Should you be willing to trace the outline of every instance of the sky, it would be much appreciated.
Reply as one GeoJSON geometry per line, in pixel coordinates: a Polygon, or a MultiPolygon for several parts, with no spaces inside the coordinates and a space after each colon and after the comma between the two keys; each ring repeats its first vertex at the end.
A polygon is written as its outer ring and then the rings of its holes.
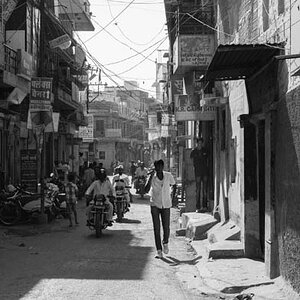
{"type": "Polygon", "coordinates": [[[94,65],[102,69],[101,76],[101,83],[116,86],[123,86],[123,81],[137,81],[140,89],[155,95],[155,88],[151,86],[155,82],[156,68],[155,62],[159,55],[158,49],[161,55],[165,50],[168,51],[168,42],[166,20],[164,5],[163,0],[89,0],[92,14],[92,22],[95,28],[94,32],[79,32],[80,39],[88,51],[88,61],[94,65]],[[93,57],[92,61],[89,56],[93,57]]]}

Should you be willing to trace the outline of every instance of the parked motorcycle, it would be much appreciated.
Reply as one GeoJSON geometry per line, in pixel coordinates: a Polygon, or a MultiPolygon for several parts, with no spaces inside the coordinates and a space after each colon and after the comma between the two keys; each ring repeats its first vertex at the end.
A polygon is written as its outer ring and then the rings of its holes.
{"type": "Polygon", "coordinates": [[[115,211],[117,215],[117,219],[116,220],[117,222],[121,222],[125,214],[129,209],[128,210],[128,205],[126,197],[126,189],[131,188],[130,186],[125,186],[125,183],[123,179],[119,179],[115,180],[115,191],[116,195],[115,202],[115,211]]]}
{"type": "Polygon", "coordinates": [[[90,214],[91,212],[91,217],[88,221],[88,225],[91,230],[95,230],[96,232],[96,236],[97,238],[101,236],[102,235],[102,231],[108,226],[107,214],[106,205],[105,203],[106,199],[105,195],[102,194],[100,195],[95,196],[93,205],[90,214]]]}
{"type": "Polygon", "coordinates": [[[136,180],[136,193],[141,195],[141,198],[144,198],[145,190],[146,181],[146,177],[144,176],[139,176],[136,180]]]}
{"type": "MultiPolygon", "coordinates": [[[[5,225],[14,225],[22,221],[32,221],[36,220],[39,216],[41,212],[41,195],[37,193],[33,193],[25,190],[23,187],[17,186],[14,191],[10,192],[5,192],[3,191],[0,195],[0,221],[5,225]]],[[[45,195],[44,200],[44,206],[45,212],[48,216],[49,221],[52,217],[53,207],[53,203],[46,193],[45,195]]]]}

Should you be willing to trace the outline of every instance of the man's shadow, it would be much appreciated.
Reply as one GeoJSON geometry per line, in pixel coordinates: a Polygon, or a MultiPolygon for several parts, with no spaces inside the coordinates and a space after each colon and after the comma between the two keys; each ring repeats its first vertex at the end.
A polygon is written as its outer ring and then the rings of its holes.
{"type": "Polygon", "coordinates": [[[187,264],[185,265],[196,265],[198,262],[202,257],[203,256],[198,256],[191,260],[179,260],[173,257],[169,256],[161,258],[161,260],[167,263],[171,266],[175,266],[187,264]]]}

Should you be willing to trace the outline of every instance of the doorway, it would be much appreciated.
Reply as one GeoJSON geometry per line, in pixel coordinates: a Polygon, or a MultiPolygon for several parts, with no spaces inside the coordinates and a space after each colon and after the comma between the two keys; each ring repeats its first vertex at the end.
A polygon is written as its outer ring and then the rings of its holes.
{"type": "Polygon", "coordinates": [[[257,141],[258,173],[258,187],[259,209],[259,236],[260,246],[262,254],[262,257],[264,257],[265,230],[265,120],[259,120],[257,127],[257,141]]]}

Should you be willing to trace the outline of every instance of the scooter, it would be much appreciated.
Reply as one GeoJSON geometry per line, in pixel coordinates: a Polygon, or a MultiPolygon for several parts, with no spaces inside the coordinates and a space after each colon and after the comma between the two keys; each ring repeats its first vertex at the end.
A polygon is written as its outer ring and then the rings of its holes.
{"type": "Polygon", "coordinates": [[[95,230],[96,232],[96,237],[98,238],[102,235],[102,231],[108,227],[109,225],[107,218],[106,204],[105,203],[106,199],[105,195],[102,194],[100,195],[95,196],[93,205],[92,203],[88,204],[93,206],[90,212],[91,218],[87,221],[87,225],[91,230],[95,230]]]}

